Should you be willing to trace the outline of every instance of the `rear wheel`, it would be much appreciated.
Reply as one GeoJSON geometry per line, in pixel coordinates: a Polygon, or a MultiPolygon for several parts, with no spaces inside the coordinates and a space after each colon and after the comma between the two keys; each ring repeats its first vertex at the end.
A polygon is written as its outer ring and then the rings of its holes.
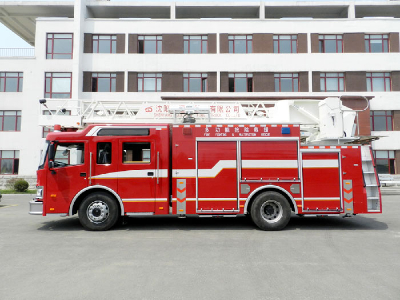
{"type": "Polygon", "coordinates": [[[290,219],[291,213],[291,209],[289,204],[286,198],[282,195],[276,192],[269,191],[259,194],[255,199],[250,209],[251,213],[251,217],[253,221],[260,229],[265,230],[280,230],[284,228],[288,223],[290,219]]]}
{"type": "Polygon", "coordinates": [[[89,195],[84,199],[79,208],[79,218],[80,222],[85,229],[97,231],[107,230],[111,228],[118,221],[119,215],[119,211],[118,206],[115,200],[105,193],[95,193],[89,195]]]}

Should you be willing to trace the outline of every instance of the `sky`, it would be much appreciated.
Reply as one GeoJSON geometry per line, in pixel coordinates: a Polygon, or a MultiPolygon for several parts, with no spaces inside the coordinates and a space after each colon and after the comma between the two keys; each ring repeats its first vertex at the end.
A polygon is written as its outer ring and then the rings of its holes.
{"type": "MultiPolygon", "coordinates": [[[[15,34],[5,26],[0,23],[0,48],[30,48],[31,46],[15,34]]],[[[238,0],[234,1],[230,0],[218,0],[218,2],[259,2],[255,0],[238,0]]],[[[172,2],[174,1],[168,0],[140,0],[140,2],[172,2]]],[[[285,2],[289,1],[294,2],[305,2],[298,0],[273,0],[273,2],[285,2]]],[[[315,2],[328,1],[337,1],[335,0],[310,0],[315,2]]],[[[207,0],[192,0],[198,2],[211,2],[213,1],[207,0]]],[[[133,1],[131,0],[118,0],[118,2],[129,1],[133,1]]],[[[10,1],[11,2],[15,2],[18,0],[7,0],[6,2],[10,1]]],[[[39,1],[37,0],[23,0],[23,2],[28,1],[39,1]]],[[[55,0],[46,0],[49,1],[57,1],[55,0]]],[[[389,0],[381,0],[385,2],[389,0]]],[[[361,0],[354,0],[357,1],[363,1],[361,0]]],[[[373,0],[378,2],[379,0],[373,0]]],[[[181,2],[186,2],[185,0],[181,2]]],[[[336,0],[339,1],[341,0],[336,0]]]]}

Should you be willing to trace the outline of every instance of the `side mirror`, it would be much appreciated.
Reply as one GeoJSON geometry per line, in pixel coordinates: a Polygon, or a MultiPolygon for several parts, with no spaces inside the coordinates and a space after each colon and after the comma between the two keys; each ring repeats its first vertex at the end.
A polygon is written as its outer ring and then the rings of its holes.
{"type": "Polygon", "coordinates": [[[56,144],[52,143],[49,145],[49,149],[48,158],[49,162],[52,161],[54,161],[55,153],[55,145],[56,144]]]}

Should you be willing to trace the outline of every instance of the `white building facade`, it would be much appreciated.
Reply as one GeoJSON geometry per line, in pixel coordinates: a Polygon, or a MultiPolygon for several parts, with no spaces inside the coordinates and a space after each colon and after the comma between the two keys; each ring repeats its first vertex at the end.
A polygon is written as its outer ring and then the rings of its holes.
{"type": "Polygon", "coordinates": [[[35,52],[26,54],[17,49],[0,49],[0,166],[0,187],[10,178],[20,177],[27,178],[33,183],[45,134],[48,130],[39,126],[39,116],[46,112],[38,99],[46,99],[46,105],[53,111],[65,105],[65,115],[75,114],[80,100],[136,101],[140,102],[188,100],[195,101],[276,101],[282,99],[321,99],[331,96],[344,96],[344,104],[352,108],[363,110],[366,106],[362,96],[371,99],[369,108],[359,114],[359,131],[362,136],[380,136],[379,140],[373,142],[379,173],[400,174],[400,54],[399,50],[400,14],[400,2],[306,2],[302,3],[272,2],[206,2],[174,2],[168,3],[87,1],[82,0],[73,2],[0,2],[0,21],[32,45],[35,52]]]}

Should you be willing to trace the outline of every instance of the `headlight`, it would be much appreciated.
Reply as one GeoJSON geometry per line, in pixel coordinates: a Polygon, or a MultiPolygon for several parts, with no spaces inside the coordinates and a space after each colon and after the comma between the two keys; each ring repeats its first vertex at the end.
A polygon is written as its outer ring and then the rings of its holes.
{"type": "Polygon", "coordinates": [[[38,199],[43,199],[43,187],[41,186],[37,186],[37,190],[36,197],[38,199]]]}

